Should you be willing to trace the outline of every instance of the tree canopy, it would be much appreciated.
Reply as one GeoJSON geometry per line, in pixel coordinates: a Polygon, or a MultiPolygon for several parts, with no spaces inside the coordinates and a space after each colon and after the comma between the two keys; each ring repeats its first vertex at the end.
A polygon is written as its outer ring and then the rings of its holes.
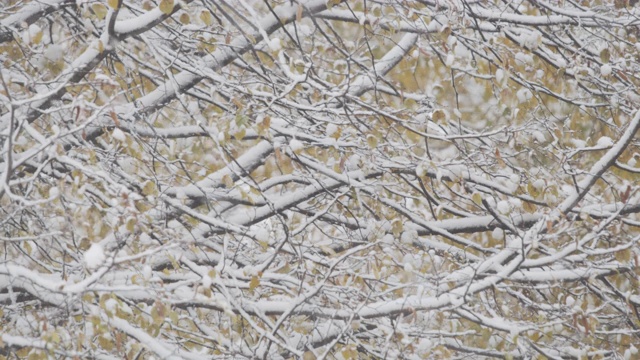
{"type": "Polygon", "coordinates": [[[640,198],[637,131],[640,126],[640,9],[633,0],[436,1],[356,0],[6,0],[0,18],[0,357],[15,359],[62,358],[131,359],[469,359],[635,359],[640,341],[640,198]]]}

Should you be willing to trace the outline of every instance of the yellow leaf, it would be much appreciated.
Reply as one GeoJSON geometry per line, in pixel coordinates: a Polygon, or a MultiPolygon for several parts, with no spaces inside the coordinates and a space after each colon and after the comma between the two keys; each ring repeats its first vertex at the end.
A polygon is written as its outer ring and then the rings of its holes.
{"type": "Polygon", "coordinates": [[[236,140],[242,140],[246,135],[246,129],[243,127],[242,129],[238,131],[233,135],[236,140]]]}
{"type": "Polygon", "coordinates": [[[164,304],[157,300],[151,312],[151,316],[153,319],[154,324],[159,325],[163,323],[167,314],[167,310],[164,304]]]}
{"type": "Polygon", "coordinates": [[[179,20],[182,24],[186,25],[191,23],[190,18],[188,14],[186,13],[182,13],[179,18],[179,20]]]}
{"type": "Polygon", "coordinates": [[[234,183],[230,175],[226,174],[225,174],[222,179],[222,183],[224,184],[226,188],[230,188],[233,187],[234,183]]]}
{"type": "Polygon", "coordinates": [[[401,219],[397,218],[392,221],[392,231],[393,233],[396,237],[400,235],[400,234],[403,230],[403,224],[401,219]]]}
{"type": "Polygon", "coordinates": [[[42,31],[38,31],[33,37],[31,40],[32,43],[35,44],[39,44],[41,41],[43,36],[43,32],[42,31]]]}
{"type": "Polygon", "coordinates": [[[24,242],[23,246],[25,251],[28,253],[26,254],[31,254],[32,252],[32,248],[29,242],[27,241],[28,242],[24,242]]]}
{"type": "Polygon", "coordinates": [[[265,116],[262,122],[263,126],[267,129],[269,129],[270,128],[271,118],[270,116],[265,116]]]}
{"type": "Polygon", "coordinates": [[[58,343],[59,343],[61,339],[59,333],[56,331],[52,331],[50,335],[50,341],[57,344],[58,343]]]}
{"type": "Polygon", "coordinates": [[[213,24],[213,18],[211,15],[209,11],[203,10],[200,14],[200,19],[205,25],[209,26],[213,24]]]}
{"type": "Polygon", "coordinates": [[[177,324],[179,320],[179,318],[178,313],[174,311],[170,311],[169,315],[170,321],[171,319],[172,323],[177,324]]]}
{"type": "Polygon", "coordinates": [[[93,4],[91,10],[92,8],[93,13],[101,20],[105,18],[107,13],[107,9],[104,5],[99,3],[95,3],[96,4],[93,4]]]}
{"type": "Polygon", "coordinates": [[[328,0],[326,4],[327,4],[327,9],[330,9],[335,6],[340,4],[341,2],[341,0],[328,0]]]}
{"type": "Polygon", "coordinates": [[[108,5],[113,9],[118,9],[119,1],[117,0],[108,0],[108,5]]]}
{"type": "Polygon", "coordinates": [[[143,187],[142,191],[145,196],[149,196],[150,195],[154,196],[157,195],[157,190],[156,186],[154,182],[149,180],[150,181],[146,181],[143,187]]]}
{"type": "Polygon", "coordinates": [[[118,75],[122,76],[126,75],[126,69],[123,63],[119,62],[114,62],[114,67],[118,75]]]}
{"type": "Polygon", "coordinates": [[[313,352],[309,351],[308,351],[303,354],[303,360],[313,360],[317,359],[317,358],[313,352]]]}
{"type": "Polygon", "coordinates": [[[373,149],[377,147],[378,143],[378,139],[374,135],[370,134],[368,135],[367,136],[367,143],[371,149],[373,149]]]}
{"type": "Polygon", "coordinates": [[[254,275],[251,279],[249,285],[249,289],[252,293],[260,284],[260,281],[258,277],[259,276],[254,275]]]}
{"type": "Polygon", "coordinates": [[[608,48],[604,48],[600,53],[600,58],[603,63],[609,63],[611,56],[611,54],[608,48]]]}
{"type": "Polygon", "coordinates": [[[528,213],[534,213],[537,209],[536,205],[533,204],[529,202],[523,202],[523,209],[528,213]]]}
{"type": "Polygon", "coordinates": [[[446,119],[446,113],[442,110],[439,109],[439,110],[434,111],[432,115],[432,121],[434,121],[436,123],[443,123],[446,119]]]}
{"type": "Polygon", "coordinates": [[[482,198],[481,194],[476,192],[472,195],[472,199],[475,204],[479,206],[482,206],[482,198]]]}
{"type": "Polygon", "coordinates": [[[259,123],[257,124],[258,130],[259,133],[262,134],[266,135],[267,134],[269,129],[270,129],[270,123],[271,119],[269,116],[265,116],[263,120],[259,123]]]}
{"type": "Polygon", "coordinates": [[[264,251],[268,250],[269,246],[269,242],[260,240],[259,242],[258,240],[258,243],[261,247],[263,251],[264,251]]]}
{"type": "Polygon", "coordinates": [[[627,249],[624,249],[624,250],[616,252],[615,255],[616,260],[617,260],[622,263],[626,263],[630,261],[631,257],[631,250],[627,249]]]}
{"type": "Polygon", "coordinates": [[[132,217],[128,219],[126,223],[126,229],[131,233],[133,233],[135,229],[135,225],[137,224],[137,219],[133,217],[132,217]]]}
{"type": "Polygon", "coordinates": [[[446,41],[449,37],[452,32],[452,31],[451,27],[447,26],[445,26],[440,32],[440,38],[444,41],[446,41]]]}
{"type": "MultiPolygon", "coordinates": [[[[167,256],[170,261],[171,262],[174,269],[180,269],[180,265],[176,259],[171,254],[167,253],[167,256]]],[[[164,269],[167,270],[169,269],[164,269]]]]}
{"type": "Polygon", "coordinates": [[[167,14],[167,15],[172,13],[174,8],[174,4],[173,0],[161,0],[160,5],[159,3],[159,8],[163,13],[167,14]]]}
{"type": "Polygon", "coordinates": [[[320,248],[326,255],[335,255],[336,253],[336,251],[332,248],[328,246],[325,245],[321,245],[320,248]]]}

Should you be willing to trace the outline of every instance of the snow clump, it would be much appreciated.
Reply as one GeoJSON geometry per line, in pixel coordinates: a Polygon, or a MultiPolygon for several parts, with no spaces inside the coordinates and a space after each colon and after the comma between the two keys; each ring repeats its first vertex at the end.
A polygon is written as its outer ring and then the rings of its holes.
{"type": "Polygon", "coordinates": [[[304,148],[304,144],[300,141],[296,139],[292,139],[289,144],[289,145],[291,149],[294,153],[300,153],[304,148]]]}
{"type": "Polygon", "coordinates": [[[103,247],[99,244],[95,243],[84,253],[84,261],[87,268],[91,270],[97,269],[99,267],[105,262],[106,256],[103,247]]]}
{"type": "Polygon", "coordinates": [[[55,44],[51,44],[53,45],[48,46],[46,50],[44,52],[44,57],[48,60],[52,62],[56,62],[60,60],[64,57],[64,53],[65,51],[63,47],[59,45],[55,44]]]}
{"type": "Polygon", "coordinates": [[[614,144],[613,140],[609,137],[605,136],[598,138],[597,145],[599,147],[610,147],[614,145],[614,144]]]}
{"type": "Polygon", "coordinates": [[[126,137],[123,131],[118,128],[114,128],[113,133],[112,131],[112,136],[114,139],[119,141],[122,142],[126,141],[126,137]]]}
{"type": "Polygon", "coordinates": [[[268,44],[270,49],[275,52],[277,52],[281,50],[282,48],[281,38],[272,38],[269,42],[268,44]]]}
{"type": "Polygon", "coordinates": [[[413,244],[413,242],[418,240],[418,233],[417,231],[412,229],[413,230],[404,231],[401,236],[401,242],[407,244],[413,244]]]}
{"type": "Polygon", "coordinates": [[[337,133],[338,129],[337,125],[336,125],[332,123],[328,123],[326,127],[326,136],[331,137],[335,134],[337,133]]]}
{"type": "Polygon", "coordinates": [[[532,92],[528,89],[524,88],[522,89],[521,89],[516,93],[519,103],[523,103],[531,99],[533,96],[532,92]]]}

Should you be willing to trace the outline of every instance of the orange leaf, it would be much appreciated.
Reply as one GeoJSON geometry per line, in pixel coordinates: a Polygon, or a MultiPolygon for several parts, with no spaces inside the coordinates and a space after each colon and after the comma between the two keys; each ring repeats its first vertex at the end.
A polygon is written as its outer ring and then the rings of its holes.
{"type": "Polygon", "coordinates": [[[111,111],[110,114],[111,117],[117,127],[120,127],[120,123],[118,118],[114,111],[111,111]]]}

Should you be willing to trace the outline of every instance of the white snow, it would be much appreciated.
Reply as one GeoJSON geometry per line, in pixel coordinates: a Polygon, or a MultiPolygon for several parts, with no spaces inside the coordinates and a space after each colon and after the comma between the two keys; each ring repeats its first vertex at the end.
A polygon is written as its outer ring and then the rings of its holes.
{"type": "Polygon", "coordinates": [[[408,273],[412,273],[415,270],[413,264],[409,262],[405,262],[403,266],[404,271],[408,273]]]}
{"type": "Polygon", "coordinates": [[[420,163],[416,168],[416,175],[419,177],[423,177],[427,174],[428,166],[428,165],[424,163],[420,163]]]}
{"type": "Polygon", "coordinates": [[[452,306],[456,307],[460,306],[464,304],[464,300],[463,297],[454,295],[450,295],[449,301],[450,300],[452,306]]]}
{"type": "Polygon", "coordinates": [[[54,186],[49,189],[49,198],[52,199],[56,198],[59,196],[60,192],[59,193],[59,188],[54,186]]]}
{"type": "Polygon", "coordinates": [[[523,103],[531,99],[533,96],[532,92],[528,89],[526,88],[522,88],[516,93],[519,103],[523,103]]]}
{"type": "Polygon", "coordinates": [[[126,140],[126,136],[123,131],[118,128],[114,128],[114,129],[112,132],[112,137],[116,140],[120,141],[121,142],[125,142],[126,140]]]}
{"type": "Polygon", "coordinates": [[[509,212],[511,209],[510,203],[508,201],[502,200],[504,201],[499,201],[497,204],[497,209],[500,213],[505,214],[509,213],[509,212]]]}
{"type": "Polygon", "coordinates": [[[546,138],[544,134],[540,131],[535,130],[532,134],[535,140],[540,143],[544,143],[546,140],[546,138]]]}
{"type": "Polygon", "coordinates": [[[560,68],[565,68],[567,67],[567,63],[565,59],[561,57],[557,57],[556,62],[557,66],[560,68]]]}
{"type": "Polygon", "coordinates": [[[533,58],[531,55],[523,53],[524,52],[517,52],[515,56],[516,63],[518,63],[521,65],[532,65],[533,63],[533,58]]]}
{"type": "Polygon", "coordinates": [[[504,230],[498,227],[496,227],[492,232],[492,237],[495,239],[503,239],[504,237],[504,230]]]}
{"type": "Polygon", "coordinates": [[[151,279],[152,275],[152,269],[149,265],[145,265],[142,270],[142,274],[145,280],[147,280],[151,279]]]}
{"type": "Polygon", "coordinates": [[[609,137],[605,136],[598,138],[597,145],[599,147],[610,147],[614,145],[614,141],[609,137]]]}
{"type": "Polygon", "coordinates": [[[94,81],[101,84],[116,86],[119,84],[115,81],[109,76],[103,73],[97,72],[94,78],[94,81]]]}
{"type": "Polygon", "coordinates": [[[517,185],[521,183],[520,182],[521,179],[519,174],[513,173],[515,174],[510,175],[509,179],[512,183],[517,185]]]}
{"type": "Polygon", "coordinates": [[[573,296],[569,295],[565,300],[565,304],[570,307],[575,303],[575,298],[574,300],[573,296]]]}
{"type": "Polygon", "coordinates": [[[457,42],[457,38],[455,36],[451,35],[449,35],[449,37],[447,39],[447,45],[449,48],[453,48],[457,42]]]}
{"type": "Polygon", "coordinates": [[[300,141],[294,138],[290,141],[289,145],[291,149],[294,153],[298,153],[302,151],[304,148],[304,144],[300,141]]]}
{"type": "Polygon", "coordinates": [[[542,190],[545,186],[546,185],[544,180],[542,179],[536,179],[532,184],[533,187],[537,190],[542,190]]]}
{"type": "Polygon", "coordinates": [[[345,163],[345,169],[350,170],[348,171],[358,170],[362,168],[363,163],[360,155],[356,154],[355,154],[348,158],[348,159],[345,163]]]}
{"type": "Polygon", "coordinates": [[[605,64],[601,66],[600,71],[602,76],[605,77],[609,76],[612,72],[612,68],[609,64],[605,64]]]}
{"type": "Polygon", "coordinates": [[[118,301],[113,298],[110,298],[106,300],[104,304],[105,310],[111,312],[115,311],[118,303],[116,302],[118,301]]]}
{"type": "Polygon", "coordinates": [[[582,148],[586,147],[586,142],[580,139],[572,138],[571,137],[570,141],[575,147],[579,149],[582,148]]]}
{"type": "Polygon", "coordinates": [[[176,198],[180,200],[183,200],[187,198],[187,196],[183,188],[180,188],[176,190],[176,198]]]}
{"type": "Polygon", "coordinates": [[[449,53],[446,58],[445,63],[445,64],[447,67],[451,67],[453,65],[455,58],[453,54],[451,53],[449,53]]]}
{"type": "Polygon", "coordinates": [[[510,198],[508,201],[512,208],[515,209],[521,209],[522,207],[522,202],[520,199],[516,198],[510,198]]]}
{"type": "Polygon", "coordinates": [[[53,45],[48,46],[46,50],[44,52],[44,57],[48,60],[52,62],[56,62],[64,57],[65,50],[62,46],[55,44],[51,44],[53,45]]]}
{"type": "Polygon", "coordinates": [[[277,52],[281,50],[282,48],[282,42],[280,38],[273,37],[269,42],[269,47],[272,51],[277,52]]]}
{"type": "Polygon", "coordinates": [[[418,239],[418,234],[416,230],[406,230],[408,231],[404,231],[401,235],[401,242],[405,244],[411,244],[418,239]]]}
{"type": "Polygon", "coordinates": [[[99,267],[105,262],[106,256],[103,247],[99,243],[94,243],[84,254],[84,261],[87,268],[91,270],[97,269],[99,267]]]}
{"type": "Polygon", "coordinates": [[[502,69],[498,69],[495,74],[496,80],[498,83],[502,85],[505,78],[505,73],[502,69]]]}
{"type": "Polygon", "coordinates": [[[332,123],[328,123],[326,127],[326,136],[331,137],[335,134],[336,134],[338,130],[338,126],[332,123]]]}
{"type": "Polygon", "coordinates": [[[393,235],[389,234],[386,234],[381,238],[381,242],[386,244],[390,245],[394,243],[394,239],[393,235]]]}
{"type": "Polygon", "coordinates": [[[455,45],[454,52],[457,57],[461,59],[469,59],[473,56],[472,55],[471,51],[465,46],[460,43],[459,43],[455,45]]]}
{"type": "Polygon", "coordinates": [[[212,282],[212,280],[210,276],[206,275],[205,274],[202,278],[202,286],[206,288],[209,288],[211,286],[212,282]]]}
{"type": "Polygon", "coordinates": [[[40,27],[39,26],[35,24],[31,24],[26,31],[24,31],[22,38],[23,38],[23,42],[26,44],[30,44],[32,40],[36,35],[42,31],[40,27]]]}
{"type": "Polygon", "coordinates": [[[533,30],[526,38],[523,45],[528,48],[533,50],[537,49],[542,42],[542,36],[541,32],[537,30],[533,30]]]}

